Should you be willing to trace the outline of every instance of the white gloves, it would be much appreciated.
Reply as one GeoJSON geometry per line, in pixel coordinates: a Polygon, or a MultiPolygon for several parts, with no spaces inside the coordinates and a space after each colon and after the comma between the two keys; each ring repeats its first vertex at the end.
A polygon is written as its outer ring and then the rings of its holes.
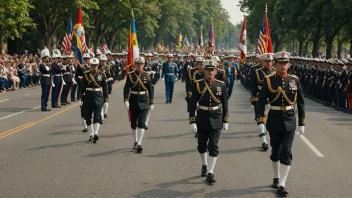
{"type": "Polygon", "coordinates": [[[197,127],[196,123],[193,123],[189,126],[191,127],[191,131],[195,133],[197,132],[197,127]]]}
{"type": "Polygon", "coordinates": [[[225,132],[228,130],[228,123],[223,123],[223,126],[222,131],[225,132]]]}
{"type": "Polygon", "coordinates": [[[80,99],[78,102],[79,107],[80,106],[84,105],[83,104],[83,103],[80,99]]]}
{"type": "Polygon", "coordinates": [[[151,111],[154,109],[154,105],[150,105],[149,107],[149,111],[150,109],[151,111]]]}
{"type": "Polygon", "coordinates": [[[266,133],[266,129],[264,124],[259,124],[257,127],[258,132],[261,134],[262,133],[266,133]]]}
{"type": "Polygon", "coordinates": [[[305,126],[299,126],[298,129],[298,133],[299,135],[303,135],[305,131],[305,126]]]}
{"type": "Polygon", "coordinates": [[[162,81],[164,81],[164,78],[162,78],[162,81]]]}
{"type": "Polygon", "coordinates": [[[128,101],[125,101],[125,105],[128,110],[130,105],[128,101]]]}

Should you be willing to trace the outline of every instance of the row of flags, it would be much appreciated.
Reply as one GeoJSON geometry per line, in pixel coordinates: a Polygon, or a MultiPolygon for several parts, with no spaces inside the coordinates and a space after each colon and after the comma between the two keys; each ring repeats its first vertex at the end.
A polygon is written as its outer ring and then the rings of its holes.
{"type": "MultiPolygon", "coordinates": [[[[66,33],[63,39],[61,49],[64,54],[69,54],[72,48],[74,52],[76,59],[83,65],[83,54],[88,52],[85,37],[82,17],[82,13],[81,6],[79,5],[77,14],[76,23],[73,27],[71,16],[70,16],[66,33]]],[[[270,34],[269,22],[268,21],[267,6],[266,4],[265,12],[260,29],[257,47],[257,54],[272,53],[272,44],[270,34]]],[[[133,59],[139,56],[139,50],[134,15],[132,8],[132,17],[129,35],[128,38],[128,52],[127,67],[131,67],[133,64],[133,59]]],[[[213,18],[211,20],[211,26],[209,30],[209,35],[208,40],[204,42],[202,33],[203,31],[203,26],[200,27],[200,33],[199,38],[197,41],[197,47],[202,53],[206,49],[210,55],[215,55],[215,32],[213,18]]],[[[240,61],[244,62],[247,54],[246,37],[246,17],[244,17],[240,38],[240,61]]],[[[187,34],[184,38],[181,32],[180,33],[177,40],[177,44],[176,48],[180,50],[193,49],[193,45],[188,42],[187,34]]],[[[158,49],[160,50],[164,48],[163,42],[162,45],[158,45],[158,49]]],[[[103,49],[107,48],[106,43],[103,47],[103,49]]]]}

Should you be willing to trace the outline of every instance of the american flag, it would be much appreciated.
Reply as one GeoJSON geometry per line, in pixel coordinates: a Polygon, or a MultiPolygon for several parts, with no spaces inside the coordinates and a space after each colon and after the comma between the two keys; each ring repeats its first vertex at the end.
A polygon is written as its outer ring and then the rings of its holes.
{"type": "Polygon", "coordinates": [[[71,49],[72,43],[71,44],[72,38],[72,34],[73,28],[71,16],[70,17],[68,23],[67,31],[66,34],[63,39],[61,49],[62,50],[64,54],[69,54],[69,53],[71,49]]]}
{"type": "Polygon", "coordinates": [[[262,24],[260,28],[260,32],[258,40],[257,53],[258,54],[268,53],[272,53],[272,44],[271,40],[269,24],[267,14],[267,8],[266,6],[265,14],[264,18],[263,16],[262,24]]]}
{"type": "Polygon", "coordinates": [[[87,53],[87,47],[85,37],[85,36],[84,34],[81,38],[82,46],[83,53],[87,53]]]}

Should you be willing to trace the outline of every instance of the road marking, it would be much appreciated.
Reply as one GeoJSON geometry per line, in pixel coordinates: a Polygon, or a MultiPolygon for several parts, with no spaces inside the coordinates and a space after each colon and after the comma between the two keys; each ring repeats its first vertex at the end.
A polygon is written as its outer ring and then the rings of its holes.
{"type": "Polygon", "coordinates": [[[10,100],[11,99],[3,99],[5,100],[0,100],[0,103],[3,102],[10,100]]]}
{"type": "Polygon", "coordinates": [[[324,156],[311,142],[303,135],[299,135],[299,137],[304,141],[302,142],[306,143],[309,148],[319,157],[324,157],[324,156]]]}
{"type": "Polygon", "coordinates": [[[18,127],[11,129],[2,133],[0,133],[0,139],[7,137],[9,135],[10,135],[17,130],[21,129],[35,122],[30,122],[28,123],[27,123],[18,127]]]}
{"type": "MultiPolygon", "coordinates": [[[[5,138],[11,135],[19,132],[23,130],[33,126],[37,124],[47,120],[51,118],[61,114],[79,105],[77,104],[75,104],[58,112],[35,122],[30,122],[24,125],[15,128],[0,134],[0,140],[5,138]]],[[[113,87],[114,88],[116,88],[122,84],[124,83],[122,82],[113,87]]],[[[32,109],[36,108],[39,108],[40,106],[39,107],[35,107],[32,109]]],[[[25,110],[28,111],[30,110],[25,110]]],[[[21,113],[20,111],[19,113],[21,113]]]]}
{"type": "Polygon", "coordinates": [[[31,110],[32,110],[42,107],[40,106],[36,106],[38,107],[34,107],[34,108],[19,112],[13,114],[3,117],[0,118],[0,120],[7,119],[7,118],[12,117],[16,115],[23,114],[21,113],[27,112],[31,110]]]}

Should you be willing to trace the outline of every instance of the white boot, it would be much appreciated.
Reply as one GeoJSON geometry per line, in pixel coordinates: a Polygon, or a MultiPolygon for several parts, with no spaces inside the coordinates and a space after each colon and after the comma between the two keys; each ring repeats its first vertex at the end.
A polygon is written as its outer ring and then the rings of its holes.
{"type": "Polygon", "coordinates": [[[92,136],[93,138],[94,134],[94,127],[92,123],[89,127],[90,127],[90,132],[91,130],[90,136],[92,136]]]}
{"type": "Polygon", "coordinates": [[[108,102],[105,102],[103,106],[104,114],[105,115],[106,114],[107,115],[109,105],[108,102]]]}
{"type": "Polygon", "coordinates": [[[104,118],[104,109],[102,107],[101,114],[101,119],[103,122],[104,118]]]}
{"type": "Polygon", "coordinates": [[[137,135],[137,129],[132,129],[132,133],[134,142],[138,142],[137,135]]]}
{"type": "Polygon", "coordinates": [[[209,156],[208,161],[208,173],[212,173],[213,174],[217,159],[217,157],[213,157],[209,156]]]}
{"type": "Polygon", "coordinates": [[[272,165],[274,173],[274,178],[280,178],[280,174],[279,171],[280,165],[279,161],[275,162],[272,162],[272,165]]]}
{"type": "Polygon", "coordinates": [[[280,172],[279,170],[280,177],[279,182],[279,186],[281,186],[285,187],[285,183],[290,169],[290,166],[282,164],[280,164],[280,170],[279,168],[280,172]]]}
{"type": "Polygon", "coordinates": [[[208,156],[207,152],[205,153],[200,153],[201,158],[202,162],[202,165],[207,165],[208,164],[207,161],[207,154],[208,156]]]}
{"type": "Polygon", "coordinates": [[[149,110],[146,117],[146,122],[145,123],[148,128],[149,117],[150,118],[151,111],[149,110]]]}
{"type": "Polygon", "coordinates": [[[100,123],[95,123],[94,126],[94,135],[98,135],[99,130],[100,126],[100,123]]]}
{"type": "Polygon", "coordinates": [[[144,135],[145,129],[139,128],[137,128],[138,140],[138,144],[136,145],[141,145],[142,144],[142,140],[144,135]]]}
{"type": "Polygon", "coordinates": [[[84,119],[82,119],[82,124],[83,122],[84,129],[88,129],[88,127],[86,123],[86,120],[84,119]]]}

